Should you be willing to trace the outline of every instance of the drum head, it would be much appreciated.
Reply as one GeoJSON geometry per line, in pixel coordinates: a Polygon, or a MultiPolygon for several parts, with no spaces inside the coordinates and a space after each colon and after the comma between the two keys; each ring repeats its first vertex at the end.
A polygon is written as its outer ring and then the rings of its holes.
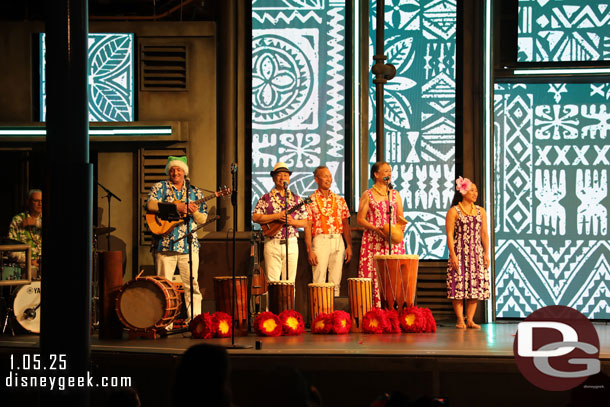
{"type": "Polygon", "coordinates": [[[141,329],[152,328],[164,318],[166,303],[166,298],[161,288],[152,282],[144,279],[132,281],[124,290],[120,295],[118,310],[126,322],[136,328],[141,329]]]}
{"type": "Polygon", "coordinates": [[[20,287],[15,297],[13,307],[14,314],[18,323],[29,332],[40,334],[40,320],[41,310],[40,306],[41,298],[41,281],[33,281],[31,284],[20,287]],[[26,311],[30,311],[28,316],[26,311]]]}

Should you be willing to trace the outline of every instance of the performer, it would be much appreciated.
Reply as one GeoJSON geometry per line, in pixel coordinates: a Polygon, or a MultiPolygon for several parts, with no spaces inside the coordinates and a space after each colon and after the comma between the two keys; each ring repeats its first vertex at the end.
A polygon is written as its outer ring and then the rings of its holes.
{"type": "MultiPolygon", "coordinates": [[[[192,215],[189,221],[191,230],[195,228],[197,224],[205,223],[207,216],[207,206],[204,202],[198,205],[193,202],[204,197],[202,191],[190,185],[187,193],[187,183],[185,179],[188,175],[189,171],[186,157],[179,157],[169,156],[165,171],[170,179],[157,183],[152,186],[148,196],[147,205],[147,210],[157,212],[159,208],[158,203],[163,202],[174,203],[178,212],[182,215],[192,215]],[[185,202],[188,194],[189,201],[188,208],[185,202]]],[[[171,281],[177,265],[184,288],[184,294],[189,321],[193,316],[191,312],[191,289],[189,263],[189,243],[187,238],[172,243],[176,238],[184,237],[187,231],[187,224],[183,222],[165,235],[159,237],[153,244],[153,252],[157,274],[171,281]]],[[[202,296],[198,285],[199,249],[200,245],[196,233],[192,233],[193,305],[193,312],[195,317],[201,313],[202,296]]]]}
{"type": "Polygon", "coordinates": [[[469,328],[479,329],[480,327],[473,319],[476,309],[478,300],[489,299],[490,293],[488,268],[490,263],[488,254],[489,242],[487,227],[487,217],[484,208],[474,204],[478,196],[477,186],[467,178],[459,177],[456,182],[456,193],[446,217],[447,242],[449,251],[449,263],[447,271],[447,295],[452,301],[457,318],[456,328],[460,329],[469,328]],[[466,299],[466,324],[463,315],[463,299],[466,299]]]}
{"type": "MultiPolygon", "coordinates": [[[[14,240],[27,244],[31,247],[31,266],[34,267],[32,278],[39,278],[38,273],[42,251],[42,191],[38,189],[30,190],[26,201],[27,211],[18,214],[13,217],[9,227],[8,238],[14,240]]],[[[25,252],[13,252],[11,255],[12,260],[21,263],[25,263],[25,252]]]]}
{"type": "Polygon", "coordinates": [[[264,256],[268,281],[278,281],[283,274],[288,281],[294,282],[296,277],[298,258],[298,233],[297,228],[305,228],[307,224],[308,213],[306,207],[302,206],[287,216],[285,209],[286,199],[288,200],[288,210],[293,207],[302,203],[302,199],[284,186],[289,184],[291,172],[285,163],[279,161],[270,173],[273,179],[274,187],[270,192],[263,195],[259,200],[254,210],[252,218],[253,222],[263,225],[275,222],[288,223],[288,235],[286,235],[286,228],[282,227],[273,237],[266,237],[264,247],[264,256]],[[286,244],[288,244],[288,277],[285,276],[286,264],[286,244]]]}
{"type": "MultiPolygon", "coordinates": [[[[370,175],[374,183],[373,187],[364,192],[361,198],[357,218],[358,224],[366,229],[363,234],[360,254],[359,273],[359,278],[372,278],[374,307],[380,307],[381,303],[376,271],[373,256],[380,254],[389,254],[388,237],[383,230],[383,226],[388,223],[388,185],[392,171],[390,165],[386,162],[377,162],[372,166],[370,175]]],[[[396,224],[397,216],[403,216],[402,200],[398,191],[391,189],[390,198],[392,210],[392,227],[400,227],[404,230],[405,226],[396,224]]],[[[397,244],[392,244],[392,254],[405,254],[404,240],[397,244]]]]}
{"type": "Polygon", "coordinates": [[[335,285],[334,295],[339,297],[343,262],[350,262],[352,254],[351,232],[349,222],[350,213],[344,198],[333,193],[330,189],[332,182],[332,176],[327,166],[318,166],[314,172],[314,179],[319,188],[311,195],[312,202],[309,206],[311,216],[305,229],[305,241],[307,248],[309,262],[312,267],[313,277],[313,283],[325,283],[328,268],[328,281],[335,285]]]}

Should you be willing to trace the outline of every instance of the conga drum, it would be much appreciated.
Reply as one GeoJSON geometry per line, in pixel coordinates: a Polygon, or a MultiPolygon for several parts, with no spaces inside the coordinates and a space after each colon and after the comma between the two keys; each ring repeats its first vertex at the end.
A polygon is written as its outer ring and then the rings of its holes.
{"type": "Polygon", "coordinates": [[[309,305],[311,321],[313,322],[318,315],[324,313],[328,314],[334,312],[334,283],[308,283],[309,297],[309,305]]]}
{"type": "Polygon", "coordinates": [[[362,323],[365,314],[372,309],[372,279],[368,278],[347,278],[348,286],[348,291],[350,306],[352,324],[351,331],[354,332],[362,332],[362,323]]]}
{"type": "Polygon", "coordinates": [[[419,258],[418,255],[408,255],[375,255],[374,259],[379,286],[381,303],[382,308],[389,309],[394,309],[399,311],[408,306],[413,306],[415,298],[419,258]]]}
{"type": "Polygon", "coordinates": [[[283,311],[288,310],[294,310],[294,282],[283,281],[269,281],[268,284],[269,306],[269,310],[273,313],[277,315],[283,311]]]}
{"type": "MultiPolygon", "coordinates": [[[[235,308],[235,316],[234,327],[236,335],[245,336],[248,332],[248,313],[247,308],[248,304],[247,300],[248,280],[247,276],[235,276],[235,291],[236,295],[235,308]]],[[[222,312],[232,315],[231,300],[233,296],[232,276],[222,276],[220,277],[214,277],[214,287],[216,310],[222,312]]]]}
{"type": "Polygon", "coordinates": [[[144,276],[130,281],[121,288],[115,302],[115,309],[121,323],[135,333],[146,333],[162,329],[169,325],[180,313],[182,302],[179,292],[171,281],[159,276],[144,276]]]}

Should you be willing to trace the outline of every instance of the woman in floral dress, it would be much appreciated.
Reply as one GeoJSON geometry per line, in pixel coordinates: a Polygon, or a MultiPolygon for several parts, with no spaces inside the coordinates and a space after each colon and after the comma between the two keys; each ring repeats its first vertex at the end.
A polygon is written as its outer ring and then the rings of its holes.
{"type": "Polygon", "coordinates": [[[490,262],[488,253],[489,241],[485,209],[474,204],[478,196],[478,191],[476,185],[466,178],[459,177],[456,183],[456,193],[446,217],[447,242],[449,250],[449,263],[447,271],[447,295],[452,301],[457,318],[457,329],[469,328],[478,329],[481,327],[473,321],[478,301],[488,299],[490,295],[488,270],[490,262]],[[466,323],[463,314],[463,303],[466,299],[466,323]]]}
{"type": "MultiPolygon", "coordinates": [[[[388,223],[388,209],[387,184],[385,179],[391,180],[391,166],[385,162],[376,162],[371,169],[371,178],[375,183],[372,188],[365,191],[361,198],[357,218],[358,224],[365,228],[362,238],[358,276],[362,278],[371,278],[373,289],[373,304],[376,308],[381,306],[379,287],[373,256],[380,254],[389,254],[387,234],[383,230],[383,225],[388,223]]],[[[403,216],[402,200],[399,193],[395,190],[391,190],[390,196],[392,208],[392,226],[405,228],[403,226],[396,226],[397,214],[403,216]]],[[[404,241],[399,244],[391,244],[392,254],[405,254],[404,241]]]]}

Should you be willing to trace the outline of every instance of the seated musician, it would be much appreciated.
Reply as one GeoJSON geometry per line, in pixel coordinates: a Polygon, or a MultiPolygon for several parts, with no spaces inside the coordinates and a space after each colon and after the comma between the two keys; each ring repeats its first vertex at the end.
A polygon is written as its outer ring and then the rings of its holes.
{"type": "Polygon", "coordinates": [[[343,265],[351,260],[352,254],[351,232],[349,222],[350,213],[344,198],[333,193],[330,189],[332,182],[332,174],[326,166],[318,166],[314,172],[314,178],[318,188],[311,197],[312,202],[309,206],[311,217],[305,230],[305,241],[307,248],[309,262],[312,267],[313,283],[326,283],[328,269],[328,282],[334,283],[334,295],[339,297],[343,265]]]}
{"type": "Polygon", "coordinates": [[[284,162],[278,162],[270,173],[273,179],[274,187],[270,192],[263,195],[259,200],[253,212],[252,221],[262,225],[271,224],[282,224],[287,221],[288,225],[288,235],[285,228],[281,227],[273,237],[266,237],[264,247],[264,255],[266,267],[267,281],[278,281],[282,275],[285,275],[286,267],[286,244],[288,244],[288,276],[284,278],[291,282],[295,281],[296,277],[298,258],[298,233],[297,228],[306,228],[308,215],[306,207],[303,205],[288,215],[285,210],[286,200],[288,201],[288,210],[303,202],[299,196],[291,192],[287,186],[292,173],[284,162]]]}
{"type": "MultiPolygon", "coordinates": [[[[187,183],[184,178],[188,176],[189,170],[186,157],[178,157],[170,156],[164,172],[169,176],[168,180],[159,182],[153,185],[149,193],[146,208],[149,212],[159,212],[159,202],[174,203],[179,214],[183,216],[192,215],[189,219],[191,231],[198,225],[206,222],[207,216],[207,206],[204,202],[198,205],[193,202],[203,198],[202,191],[190,185],[187,192],[187,183]],[[186,201],[187,193],[189,201],[188,207],[186,201]]],[[[191,313],[191,290],[189,264],[189,244],[188,239],[183,239],[173,242],[177,238],[184,237],[187,231],[187,222],[182,222],[167,233],[161,236],[157,236],[153,242],[153,253],[157,275],[165,278],[171,281],[177,265],[184,288],[185,301],[189,320],[193,317],[191,313]]],[[[193,308],[194,316],[200,315],[201,311],[202,296],[198,285],[199,249],[200,245],[196,233],[192,233],[193,308]]]]}
{"type": "MultiPolygon", "coordinates": [[[[26,202],[27,210],[14,216],[9,227],[8,238],[31,246],[31,264],[33,268],[33,273],[32,278],[39,278],[38,273],[41,259],[42,245],[42,191],[38,189],[33,189],[29,191],[26,202]]],[[[25,252],[12,252],[11,259],[19,263],[25,264],[25,252]]]]}

